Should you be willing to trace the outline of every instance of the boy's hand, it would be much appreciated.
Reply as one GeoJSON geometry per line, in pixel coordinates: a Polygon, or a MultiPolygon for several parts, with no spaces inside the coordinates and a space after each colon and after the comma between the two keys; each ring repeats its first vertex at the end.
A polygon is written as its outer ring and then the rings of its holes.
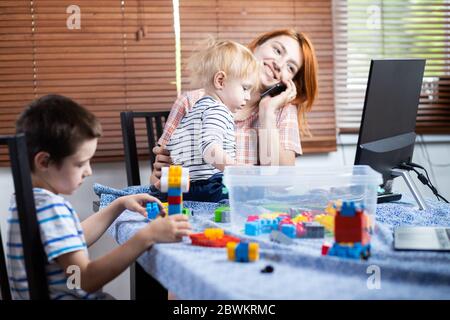
{"type": "Polygon", "coordinates": [[[155,202],[158,204],[161,214],[163,215],[165,214],[165,210],[160,200],[148,194],[143,193],[139,194],[126,196],[119,198],[122,202],[124,209],[126,209],[137,212],[141,214],[147,218],[146,204],[149,202],[155,202]]]}
{"type": "Polygon", "coordinates": [[[155,242],[173,242],[180,241],[183,236],[188,236],[191,232],[191,227],[188,221],[188,217],[182,214],[173,215],[164,217],[159,217],[152,221],[147,225],[147,230],[143,231],[148,233],[151,240],[155,242]]]}

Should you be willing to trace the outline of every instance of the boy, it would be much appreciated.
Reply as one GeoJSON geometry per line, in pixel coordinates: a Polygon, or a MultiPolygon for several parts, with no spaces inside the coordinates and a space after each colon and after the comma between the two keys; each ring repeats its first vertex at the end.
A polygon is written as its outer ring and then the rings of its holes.
{"type": "Polygon", "coordinates": [[[236,164],[235,157],[235,131],[233,115],[236,111],[245,107],[247,102],[250,98],[250,92],[257,84],[259,66],[256,59],[248,48],[233,41],[217,41],[209,38],[207,43],[191,56],[188,66],[194,84],[205,89],[205,96],[196,102],[195,106],[181,121],[171,138],[166,147],[170,152],[173,162],[188,168],[191,181],[189,192],[184,195],[184,199],[188,200],[216,202],[228,197],[222,193],[222,172],[226,166],[236,164]]]}
{"type": "MultiPolygon", "coordinates": [[[[48,261],[46,269],[51,299],[104,299],[112,298],[98,290],[121,273],[146,250],[156,242],[176,242],[189,233],[189,224],[183,215],[158,218],[148,224],[127,242],[97,260],[89,260],[87,248],[98,240],[116,218],[126,209],[146,215],[145,204],[149,202],[157,202],[162,210],[162,206],[159,200],[147,194],[133,195],[117,199],[108,206],[80,223],[77,215],[70,203],[59,194],[72,194],[82,183],[84,178],[92,174],[90,160],[95,152],[98,139],[101,135],[101,127],[94,115],[70,99],[55,95],[47,95],[33,102],[21,115],[16,124],[17,133],[26,133],[34,196],[41,237],[48,261]],[[75,265],[80,272],[80,288],[71,289],[67,286],[68,270],[72,270],[75,265]]],[[[14,299],[29,299],[28,289],[14,195],[11,199],[7,253],[10,282],[14,299]]]]}

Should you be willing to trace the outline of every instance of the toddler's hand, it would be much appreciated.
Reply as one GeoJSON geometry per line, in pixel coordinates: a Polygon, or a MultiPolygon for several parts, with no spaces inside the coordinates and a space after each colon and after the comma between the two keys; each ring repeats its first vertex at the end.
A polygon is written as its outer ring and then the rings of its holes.
{"type": "Polygon", "coordinates": [[[148,231],[151,235],[153,241],[158,242],[173,242],[180,241],[183,236],[188,236],[191,232],[191,227],[188,221],[188,217],[186,215],[178,214],[176,215],[167,216],[163,217],[159,217],[152,221],[148,225],[148,231]]]}
{"type": "Polygon", "coordinates": [[[149,202],[155,202],[158,204],[161,214],[164,215],[165,211],[162,204],[160,200],[148,194],[143,193],[141,194],[131,195],[122,197],[120,198],[122,202],[124,209],[126,209],[137,212],[141,214],[147,218],[146,205],[149,202]]]}

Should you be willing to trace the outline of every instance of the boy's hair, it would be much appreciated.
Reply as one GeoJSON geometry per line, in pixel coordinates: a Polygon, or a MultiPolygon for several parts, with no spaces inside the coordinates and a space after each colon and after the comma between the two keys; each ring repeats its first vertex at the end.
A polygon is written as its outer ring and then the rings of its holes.
{"type": "Polygon", "coordinates": [[[84,141],[100,137],[102,132],[101,125],[95,116],[90,112],[72,100],[66,97],[58,95],[46,95],[32,102],[22,113],[19,117],[16,123],[16,133],[24,133],[26,136],[30,166],[31,170],[34,171],[34,158],[36,154],[42,151],[49,153],[51,161],[58,166],[62,165],[63,159],[76,153],[78,146],[84,141]]]}
{"type": "Polygon", "coordinates": [[[192,85],[204,88],[210,86],[213,82],[215,74],[220,71],[224,71],[227,77],[241,79],[248,79],[254,84],[252,88],[257,88],[259,84],[259,62],[248,48],[236,42],[228,40],[216,40],[212,36],[203,41],[195,52],[191,56],[188,61],[187,67],[190,72],[192,85]]]}

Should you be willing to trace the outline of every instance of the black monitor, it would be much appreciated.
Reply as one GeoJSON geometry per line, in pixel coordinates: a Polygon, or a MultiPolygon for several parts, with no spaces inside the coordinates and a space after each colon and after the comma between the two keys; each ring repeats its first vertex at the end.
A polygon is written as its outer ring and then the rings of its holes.
{"type": "Polygon", "coordinates": [[[420,96],[425,65],[425,59],[389,59],[387,60],[372,60],[371,62],[359,135],[355,160],[355,164],[366,164],[382,174],[384,182],[381,186],[385,192],[379,198],[379,202],[399,199],[401,195],[392,195],[392,181],[397,176],[403,176],[417,201],[420,207],[424,206],[423,200],[406,172],[397,169],[401,164],[411,162],[414,148],[415,138],[416,119],[420,96]]]}

